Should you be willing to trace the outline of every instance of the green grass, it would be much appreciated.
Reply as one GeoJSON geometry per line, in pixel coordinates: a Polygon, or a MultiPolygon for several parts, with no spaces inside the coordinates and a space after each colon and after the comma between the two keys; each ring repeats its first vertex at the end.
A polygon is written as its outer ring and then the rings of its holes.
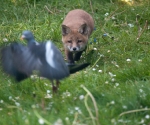
{"type": "Polygon", "coordinates": [[[61,121],[60,125],[137,125],[139,124],[146,125],[150,124],[150,60],[150,51],[149,47],[150,43],[150,25],[146,23],[146,19],[150,23],[150,13],[149,8],[150,4],[149,0],[135,0],[133,5],[129,5],[119,0],[97,0],[91,1],[69,0],[17,0],[1,0],[0,7],[0,45],[7,44],[14,41],[26,42],[20,40],[20,36],[23,30],[28,29],[32,31],[38,41],[48,40],[52,40],[59,49],[63,52],[63,46],[61,40],[61,24],[66,14],[71,10],[77,8],[83,9],[91,14],[95,21],[95,30],[90,38],[87,51],[83,54],[81,60],[77,63],[87,62],[91,62],[91,66],[86,69],[71,76],[61,81],[59,92],[53,96],[52,92],[51,83],[46,79],[28,79],[19,83],[15,83],[15,81],[4,73],[1,73],[0,78],[0,125],[36,125],[41,124],[39,120],[43,120],[45,125],[59,125],[55,122],[61,121]],[[50,14],[46,8],[45,10],[45,5],[50,10],[50,14]],[[10,42],[4,42],[6,38],[10,42]],[[108,16],[104,15],[108,12],[108,16]],[[107,36],[103,36],[103,34],[107,34],[107,36]],[[82,99],[79,97],[85,97],[82,99]]]}

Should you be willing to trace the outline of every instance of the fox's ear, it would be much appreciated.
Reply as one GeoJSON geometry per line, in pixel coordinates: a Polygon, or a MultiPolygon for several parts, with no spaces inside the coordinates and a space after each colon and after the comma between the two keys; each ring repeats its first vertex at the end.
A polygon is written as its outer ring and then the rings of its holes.
{"type": "Polygon", "coordinates": [[[82,24],[78,30],[78,32],[84,35],[87,35],[88,33],[88,28],[87,24],[82,24]]]}
{"type": "Polygon", "coordinates": [[[64,36],[71,32],[70,28],[65,25],[62,25],[62,35],[64,36]]]}

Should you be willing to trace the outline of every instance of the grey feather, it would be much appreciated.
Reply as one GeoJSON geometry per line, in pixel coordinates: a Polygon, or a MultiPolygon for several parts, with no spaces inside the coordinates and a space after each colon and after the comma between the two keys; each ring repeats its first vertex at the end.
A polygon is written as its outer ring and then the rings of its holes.
{"type": "Polygon", "coordinates": [[[43,66],[40,70],[42,76],[45,77],[49,78],[50,79],[55,79],[59,80],[68,76],[69,76],[70,72],[69,74],[69,70],[68,67],[64,61],[63,57],[61,53],[52,42],[48,41],[45,45],[46,48],[44,49],[46,50],[45,57],[46,60],[45,65],[44,62],[42,63],[46,66],[43,66]],[[48,47],[50,48],[47,48],[48,47]]]}

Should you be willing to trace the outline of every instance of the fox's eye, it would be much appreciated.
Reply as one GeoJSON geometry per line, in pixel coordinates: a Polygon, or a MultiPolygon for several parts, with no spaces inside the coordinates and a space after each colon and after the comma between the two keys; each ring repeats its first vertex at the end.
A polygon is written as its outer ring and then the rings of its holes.
{"type": "Polygon", "coordinates": [[[78,43],[81,43],[82,41],[83,40],[78,40],[78,43]]]}
{"type": "Polygon", "coordinates": [[[69,39],[68,43],[72,43],[71,39],[70,41],[69,39]]]}

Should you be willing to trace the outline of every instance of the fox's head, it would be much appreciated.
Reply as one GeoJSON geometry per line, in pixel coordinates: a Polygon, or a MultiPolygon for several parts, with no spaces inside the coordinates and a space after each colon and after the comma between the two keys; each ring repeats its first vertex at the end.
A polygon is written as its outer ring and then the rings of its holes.
{"type": "Polygon", "coordinates": [[[62,41],[64,44],[65,48],[72,52],[74,52],[83,51],[86,47],[88,41],[89,33],[89,29],[87,25],[85,24],[82,25],[78,28],[80,29],[72,29],[65,25],[62,25],[62,41]]]}

